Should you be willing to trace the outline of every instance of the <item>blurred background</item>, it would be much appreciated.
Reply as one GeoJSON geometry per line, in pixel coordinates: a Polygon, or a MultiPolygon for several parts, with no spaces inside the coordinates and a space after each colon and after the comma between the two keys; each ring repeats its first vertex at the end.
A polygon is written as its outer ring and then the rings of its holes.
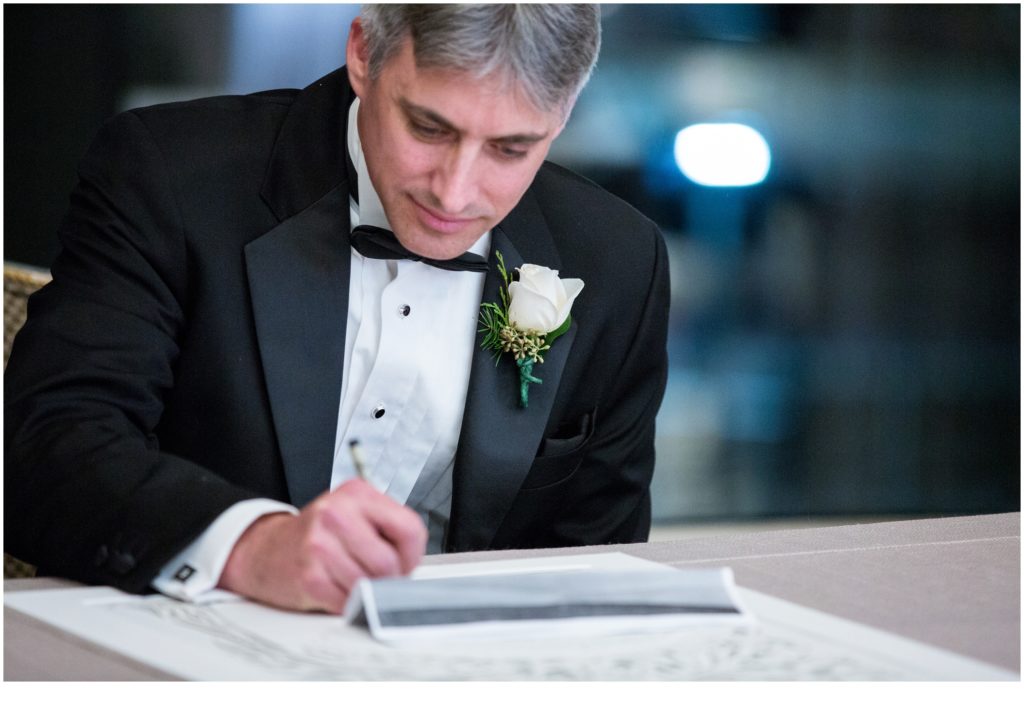
{"type": "MultiPolygon", "coordinates": [[[[550,156],[632,203],[662,226],[672,259],[670,378],[659,420],[653,509],[658,526],[729,522],[989,513],[1020,510],[1020,8],[1016,5],[608,5],[603,6],[604,45],[597,70],[550,156]]],[[[75,166],[103,119],[130,107],[208,95],[305,86],[342,63],[347,28],[359,5],[4,5],[4,258],[47,268],[58,250],[55,233],[75,180],[75,166]]]]}

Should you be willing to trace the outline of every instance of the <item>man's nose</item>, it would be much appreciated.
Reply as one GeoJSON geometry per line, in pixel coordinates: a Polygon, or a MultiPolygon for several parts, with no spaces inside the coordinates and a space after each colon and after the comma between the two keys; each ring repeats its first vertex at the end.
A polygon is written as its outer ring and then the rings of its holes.
{"type": "Polygon", "coordinates": [[[472,148],[455,148],[435,172],[433,183],[434,194],[443,210],[443,214],[456,215],[465,213],[471,206],[476,198],[478,177],[475,172],[476,154],[472,148]]]}

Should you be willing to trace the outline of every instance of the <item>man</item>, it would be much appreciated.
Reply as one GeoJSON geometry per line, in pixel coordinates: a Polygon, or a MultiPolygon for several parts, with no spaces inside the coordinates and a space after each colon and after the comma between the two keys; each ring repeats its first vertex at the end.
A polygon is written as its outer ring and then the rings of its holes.
{"type": "Polygon", "coordinates": [[[654,422],[665,384],[668,280],[664,245],[654,224],[587,181],[544,161],[597,57],[600,17],[594,5],[368,6],[351,27],[345,66],[301,91],[279,91],[134,110],[106,123],[81,165],[51,283],[34,297],[6,371],[6,550],[49,573],[137,592],[150,586],[183,598],[200,598],[215,585],[284,608],[340,611],[356,578],[408,574],[425,552],[561,546],[645,540],[649,530],[654,422]],[[510,271],[529,262],[584,281],[567,329],[536,365],[526,407],[520,402],[519,369],[509,353],[497,365],[478,334],[480,304],[500,301],[500,258],[510,271]],[[395,240],[369,241],[358,225],[388,229],[413,258],[387,259],[395,240]],[[476,255],[488,262],[487,272],[446,269],[452,260],[476,255]],[[367,477],[360,479],[348,447],[357,440],[366,454],[367,477]]]}

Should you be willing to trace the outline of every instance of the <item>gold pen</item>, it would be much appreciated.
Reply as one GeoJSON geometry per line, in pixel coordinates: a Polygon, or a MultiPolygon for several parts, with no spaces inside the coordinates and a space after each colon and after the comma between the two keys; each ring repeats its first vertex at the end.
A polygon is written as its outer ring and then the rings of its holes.
{"type": "Polygon", "coordinates": [[[367,479],[367,472],[358,440],[352,439],[349,444],[350,453],[355,470],[359,479],[366,481],[367,479]]]}

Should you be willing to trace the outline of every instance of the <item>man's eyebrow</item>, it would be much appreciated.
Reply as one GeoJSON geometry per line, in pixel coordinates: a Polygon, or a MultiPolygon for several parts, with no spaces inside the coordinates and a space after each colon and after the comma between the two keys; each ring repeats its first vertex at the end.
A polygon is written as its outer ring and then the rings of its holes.
{"type": "MultiPolygon", "coordinates": [[[[439,114],[428,108],[414,104],[403,98],[399,98],[399,106],[410,116],[427,120],[446,130],[457,133],[462,131],[439,114]]],[[[493,137],[488,140],[508,144],[530,144],[538,142],[547,137],[547,133],[522,133],[493,137]]]]}

